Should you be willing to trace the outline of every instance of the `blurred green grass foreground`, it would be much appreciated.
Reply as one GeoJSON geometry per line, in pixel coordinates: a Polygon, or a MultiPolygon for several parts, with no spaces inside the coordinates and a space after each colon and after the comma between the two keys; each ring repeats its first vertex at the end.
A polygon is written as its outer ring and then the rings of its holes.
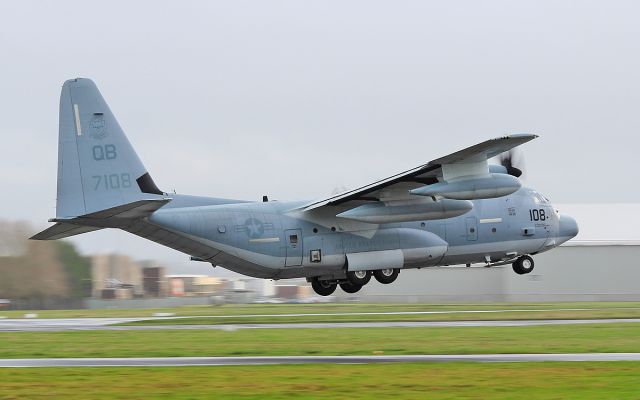
{"type": "Polygon", "coordinates": [[[625,352],[640,352],[640,323],[617,323],[611,324],[549,325],[537,326],[485,327],[391,328],[276,329],[246,329],[230,330],[208,329],[104,330],[48,332],[0,332],[0,358],[139,357],[226,356],[333,355],[412,354],[467,354],[625,352]]]}
{"type": "Polygon", "coordinates": [[[615,363],[514,363],[482,364],[460,363],[412,364],[259,366],[152,368],[64,368],[0,369],[0,399],[282,399],[517,399],[639,399],[640,363],[619,362],[615,363]]]}
{"type": "MultiPolygon", "coordinates": [[[[169,325],[218,324],[408,320],[430,320],[640,318],[640,303],[528,303],[522,304],[439,305],[435,304],[362,304],[256,305],[212,307],[183,307],[171,309],[34,311],[39,317],[60,318],[83,317],[124,317],[147,318],[158,312],[171,313],[186,319],[142,320],[138,325],[158,324],[153,330],[135,330],[136,326],[121,326],[124,330],[91,330],[47,332],[0,332],[0,358],[138,357],[218,356],[424,354],[640,352],[640,322],[602,323],[493,327],[441,327],[244,329],[230,325],[223,329],[173,329],[169,325]],[[383,313],[432,311],[437,313],[396,315],[383,313]],[[354,312],[359,315],[331,315],[354,312]]],[[[464,363],[413,363],[354,365],[284,365],[260,366],[117,368],[0,368],[0,400],[19,399],[326,399],[535,399],[640,399],[640,362],[590,362],[464,363]]],[[[23,312],[0,312],[0,316],[21,318],[23,312]]]]}

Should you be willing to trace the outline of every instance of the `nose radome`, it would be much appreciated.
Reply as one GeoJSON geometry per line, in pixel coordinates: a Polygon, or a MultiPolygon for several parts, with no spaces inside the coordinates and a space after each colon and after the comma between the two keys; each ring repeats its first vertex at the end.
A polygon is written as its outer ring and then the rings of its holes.
{"type": "Polygon", "coordinates": [[[559,221],[559,232],[558,236],[565,241],[577,236],[579,230],[578,225],[575,219],[569,216],[565,215],[561,215],[559,221]]]}

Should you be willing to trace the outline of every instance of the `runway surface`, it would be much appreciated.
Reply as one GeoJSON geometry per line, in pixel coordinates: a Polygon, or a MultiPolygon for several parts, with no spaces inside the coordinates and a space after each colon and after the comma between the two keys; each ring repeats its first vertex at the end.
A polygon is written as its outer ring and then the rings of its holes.
{"type": "Polygon", "coordinates": [[[0,332],[17,331],[58,331],[81,330],[158,330],[173,329],[186,330],[207,329],[231,331],[241,329],[323,329],[346,328],[403,328],[454,327],[502,327],[525,326],[620,323],[640,323],[640,319],[606,319],[540,320],[462,321],[413,321],[347,322],[309,323],[276,323],[254,324],[221,324],[199,325],[175,325],[171,324],[151,325],[133,325],[129,326],[117,325],[123,323],[144,320],[140,318],[77,318],[75,319],[6,319],[0,320],[0,332]]]}
{"type": "Polygon", "coordinates": [[[622,361],[640,361],[640,353],[574,353],[572,354],[492,354],[456,355],[421,355],[373,356],[288,356],[266,357],[173,357],[151,358],[54,358],[32,359],[0,359],[0,368],[51,367],[150,367],[203,366],[256,365],[301,364],[360,364],[383,363],[428,362],[546,362],[622,361]]]}
{"type": "MultiPolygon", "coordinates": [[[[182,319],[219,319],[232,318],[236,319],[253,318],[263,318],[320,317],[383,316],[416,315],[479,314],[496,314],[513,312],[528,313],[563,311],[593,311],[616,310],[638,310],[640,307],[609,307],[607,308],[536,308],[489,310],[453,310],[431,311],[396,311],[374,312],[299,313],[279,314],[251,314],[217,315],[158,316],[148,317],[116,318],[5,318],[0,315],[0,331],[35,331],[48,330],[53,331],[58,330],[103,329],[108,326],[130,322],[153,320],[174,320],[178,321],[182,319]]],[[[236,327],[253,325],[267,328],[274,324],[237,324],[236,327]]],[[[123,328],[121,329],[157,329],[159,328],[123,328]]],[[[626,322],[637,322],[627,318],[626,322]]]]}

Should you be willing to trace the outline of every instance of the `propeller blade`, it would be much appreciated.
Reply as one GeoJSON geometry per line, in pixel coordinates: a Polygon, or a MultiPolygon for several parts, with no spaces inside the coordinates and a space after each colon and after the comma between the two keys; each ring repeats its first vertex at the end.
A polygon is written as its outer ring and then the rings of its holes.
{"type": "Polygon", "coordinates": [[[507,152],[500,155],[499,160],[501,165],[506,168],[508,174],[520,178],[523,174],[523,166],[520,158],[517,154],[515,150],[511,150],[507,152]]]}

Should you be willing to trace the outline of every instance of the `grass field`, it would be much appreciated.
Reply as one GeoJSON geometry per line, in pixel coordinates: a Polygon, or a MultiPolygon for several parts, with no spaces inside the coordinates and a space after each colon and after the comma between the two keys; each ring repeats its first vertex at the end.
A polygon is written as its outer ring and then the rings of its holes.
{"type": "Polygon", "coordinates": [[[288,399],[292,398],[319,399],[533,399],[640,399],[640,363],[618,362],[614,363],[510,363],[488,364],[454,363],[428,364],[322,365],[153,368],[62,368],[0,369],[0,399],[136,399],[288,399]]]}
{"type": "Polygon", "coordinates": [[[387,354],[462,354],[485,353],[556,353],[579,352],[640,352],[640,323],[622,323],[618,324],[600,324],[510,327],[402,328],[269,329],[245,329],[230,331],[200,329],[195,330],[109,331],[19,332],[0,332],[0,358],[87,357],[149,357],[172,356],[246,356],[269,355],[354,355],[387,354]]]}
{"type": "MultiPolygon", "coordinates": [[[[412,363],[400,364],[195,367],[122,368],[0,368],[0,400],[61,398],[68,399],[308,399],[377,399],[390,397],[401,399],[640,399],[640,362],[617,362],[533,363],[412,363]]],[[[617,323],[508,327],[368,328],[302,329],[249,329],[227,330],[195,329],[62,331],[58,332],[0,332],[0,358],[215,356],[418,354],[640,352],[640,323],[617,323]]],[[[181,316],[220,316],[224,318],[188,318],[176,320],[159,320],[152,323],[219,324],[270,322],[310,322],[409,320],[640,318],[640,303],[566,303],[528,304],[455,305],[404,305],[340,304],[229,306],[144,310],[79,310],[38,312],[41,317],[146,317],[155,312],[171,312],[181,316]],[[402,315],[309,316],[283,317],[275,314],[310,314],[436,311],[486,311],[512,309],[505,313],[469,313],[402,315]]],[[[0,312],[0,316],[20,317],[24,312],[0,312]]]]}
{"type": "Polygon", "coordinates": [[[640,318],[640,302],[579,302],[575,303],[508,303],[486,304],[308,304],[301,305],[291,304],[230,305],[216,307],[210,306],[190,306],[171,308],[143,309],[52,310],[37,311],[0,311],[0,317],[20,318],[27,313],[37,313],[40,318],[120,317],[150,317],[155,313],[171,313],[177,316],[215,316],[216,318],[173,319],[145,321],[140,323],[163,324],[161,323],[201,324],[255,323],[266,322],[309,322],[362,321],[388,320],[399,321],[519,319],[640,318]],[[295,317],[276,316],[280,314],[314,314],[404,312],[426,312],[477,311],[469,313],[398,315],[394,316],[384,315],[309,316],[295,317]],[[507,313],[483,312],[495,310],[515,310],[507,313]],[[255,317],[251,315],[270,315],[266,317],[255,317]]]}

